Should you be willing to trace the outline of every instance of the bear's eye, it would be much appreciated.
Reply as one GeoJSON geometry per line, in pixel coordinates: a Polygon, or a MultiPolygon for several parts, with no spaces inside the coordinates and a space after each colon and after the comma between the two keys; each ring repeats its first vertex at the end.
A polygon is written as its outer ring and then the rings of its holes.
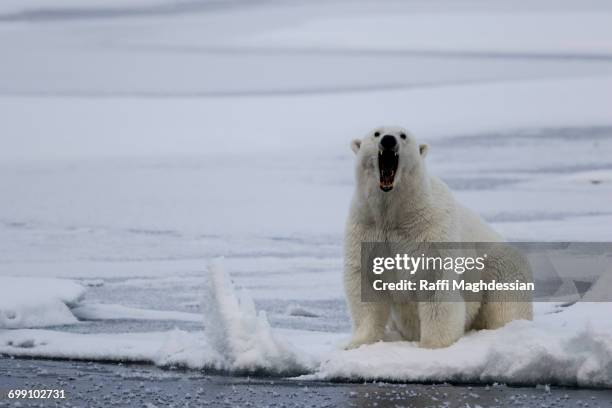
{"type": "Polygon", "coordinates": [[[403,133],[399,136],[403,139],[406,139],[406,134],[403,133]]]}
{"type": "Polygon", "coordinates": [[[380,132],[375,132],[374,135],[375,137],[379,137],[380,136],[380,132]]]}

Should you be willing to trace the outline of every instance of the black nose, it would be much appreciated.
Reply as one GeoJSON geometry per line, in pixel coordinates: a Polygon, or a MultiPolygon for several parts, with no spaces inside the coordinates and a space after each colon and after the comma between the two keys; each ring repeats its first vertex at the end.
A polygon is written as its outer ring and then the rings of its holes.
{"type": "Polygon", "coordinates": [[[384,150],[385,149],[392,149],[396,147],[397,143],[397,141],[395,137],[391,135],[386,135],[384,136],[383,136],[380,143],[384,150]]]}

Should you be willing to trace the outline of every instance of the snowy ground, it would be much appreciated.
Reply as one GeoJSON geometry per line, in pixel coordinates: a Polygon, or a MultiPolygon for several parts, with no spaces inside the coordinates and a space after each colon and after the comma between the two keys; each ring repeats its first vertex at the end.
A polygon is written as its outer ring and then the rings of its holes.
{"type": "Polygon", "coordinates": [[[447,351],[425,351],[412,344],[386,343],[344,353],[334,351],[350,330],[340,282],[342,231],[353,183],[349,140],[380,124],[403,124],[430,145],[429,170],[445,179],[462,202],[479,212],[510,240],[612,241],[612,6],[605,2],[533,2],[517,5],[503,2],[304,2],[170,1],[57,2],[7,1],[0,6],[0,113],[0,296],[0,354],[110,361],[124,360],[240,372],[256,369],[265,374],[306,375],[308,379],[364,379],[612,386],[612,331],[609,304],[579,305],[564,309],[542,308],[534,323],[519,322],[497,332],[472,333],[447,351]],[[241,302],[222,282],[212,286],[207,264],[220,255],[237,288],[246,289],[241,302]],[[45,279],[35,283],[6,277],[45,279]],[[474,350],[488,350],[474,358],[474,350]]]}

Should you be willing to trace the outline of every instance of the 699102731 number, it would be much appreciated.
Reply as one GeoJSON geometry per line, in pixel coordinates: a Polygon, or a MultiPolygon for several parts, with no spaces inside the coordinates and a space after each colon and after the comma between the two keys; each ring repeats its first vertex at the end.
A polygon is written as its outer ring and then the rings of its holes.
{"type": "Polygon", "coordinates": [[[65,399],[66,395],[65,390],[53,389],[11,389],[5,394],[8,399],[65,399]]]}

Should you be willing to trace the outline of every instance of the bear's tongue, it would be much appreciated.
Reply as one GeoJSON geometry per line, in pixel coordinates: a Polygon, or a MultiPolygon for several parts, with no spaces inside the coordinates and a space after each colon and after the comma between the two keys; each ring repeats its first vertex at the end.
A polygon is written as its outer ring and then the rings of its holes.
{"type": "Polygon", "coordinates": [[[398,165],[398,156],[396,152],[391,150],[380,150],[378,157],[378,162],[380,174],[380,180],[379,184],[381,189],[386,192],[392,190],[393,186],[394,178],[398,165]]]}

